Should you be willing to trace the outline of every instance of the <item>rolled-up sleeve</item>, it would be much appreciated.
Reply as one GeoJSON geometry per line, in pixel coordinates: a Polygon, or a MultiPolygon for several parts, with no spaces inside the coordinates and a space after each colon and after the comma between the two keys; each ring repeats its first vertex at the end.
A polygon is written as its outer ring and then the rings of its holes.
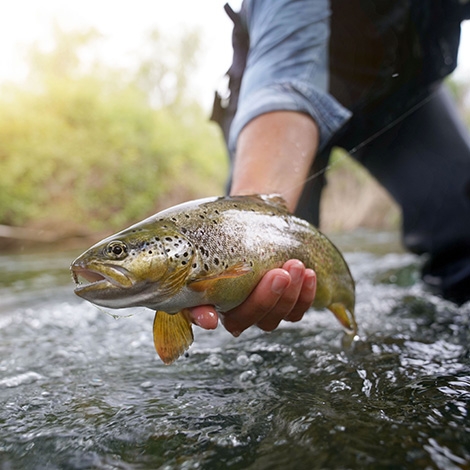
{"type": "Polygon", "coordinates": [[[328,49],[330,8],[328,0],[246,0],[241,13],[250,37],[250,47],[241,86],[237,111],[231,127],[229,139],[229,149],[234,155],[239,134],[246,124],[256,117],[267,112],[284,110],[302,112],[308,114],[316,121],[320,131],[320,149],[324,146],[335,132],[349,119],[351,113],[337,102],[328,92],[328,49]]]}

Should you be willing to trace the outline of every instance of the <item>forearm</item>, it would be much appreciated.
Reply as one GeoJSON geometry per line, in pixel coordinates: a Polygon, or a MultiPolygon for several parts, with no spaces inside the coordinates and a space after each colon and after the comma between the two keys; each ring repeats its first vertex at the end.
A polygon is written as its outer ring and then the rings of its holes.
{"type": "MultiPolygon", "coordinates": [[[[290,210],[294,211],[318,147],[319,133],[317,126],[311,117],[302,113],[287,111],[277,111],[260,115],[251,121],[244,127],[239,136],[233,171],[231,194],[278,193],[285,198],[290,210]]],[[[225,314],[224,319],[224,327],[236,336],[255,323],[261,328],[269,331],[276,328],[281,320],[299,321],[314,300],[316,288],[316,274],[310,269],[306,270],[300,261],[290,260],[285,263],[282,269],[275,269],[268,272],[246,301],[240,306],[225,314]]],[[[192,321],[203,328],[214,329],[218,322],[218,316],[213,306],[201,306],[191,309],[192,321]]]]}
{"type": "Polygon", "coordinates": [[[276,111],[260,115],[248,123],[239,134],[233,170],[231,195],[253,194],[257,193],[268,194],[276,193],[281,195],[286,201],[290,210],[294,211],[318,147],[319,133],[316,123],[308,114],[290,111],[276,111]]]}

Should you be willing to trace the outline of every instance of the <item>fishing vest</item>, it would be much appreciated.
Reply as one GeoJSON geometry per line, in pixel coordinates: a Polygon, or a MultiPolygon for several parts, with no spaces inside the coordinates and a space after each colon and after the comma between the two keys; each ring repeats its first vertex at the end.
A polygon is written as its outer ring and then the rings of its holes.
{"type": "MultiPolygon", "coordinates": [[[[470,0],[331,0],[331,12],[329,54],[329,92],[344,106],[353,112],[353,116],[333,139],[332,143],[350,150],[391,123],[424,100],[443,79],[456,68],[461,21],[470,18],[470,0]]],[[[216,93],[211,119],[219,123],[227,141],[230,125],[236,111],[240,87],[249,47],[249,36],[241,18],[226,4],[225,9],[234,23],[232,39],[234,53],[232,65],[228,71],[230,98],[223,101],[216,93]]]]}

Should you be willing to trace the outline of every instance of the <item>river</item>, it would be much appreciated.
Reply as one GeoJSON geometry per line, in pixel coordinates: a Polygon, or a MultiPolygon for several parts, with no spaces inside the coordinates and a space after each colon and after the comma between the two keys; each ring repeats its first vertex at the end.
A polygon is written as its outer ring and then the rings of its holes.
{"type": "Polygon", "coordinates": [[[359,337],[348,350],[341,349],[341,329],[329,311],[310,311],[299,324],[286,324],[269,334],[253,328],[235,339],[220,327],[215,331],[195,330],[195,342],[188,354],[169,367],[162,364],[153,349],[152,332],[153,313],[148,310],[123,311],[118,318],[74,296],[68,266],[79,251],[0,255],[0,469],[321,469],[470,469],[470,302],[460,308],[429,293],[419,280],[420,258],[401,251],[395,234],[359,232],[334,238],[345,255],[357,284],[357,318],[360,330],[359,337]]]}

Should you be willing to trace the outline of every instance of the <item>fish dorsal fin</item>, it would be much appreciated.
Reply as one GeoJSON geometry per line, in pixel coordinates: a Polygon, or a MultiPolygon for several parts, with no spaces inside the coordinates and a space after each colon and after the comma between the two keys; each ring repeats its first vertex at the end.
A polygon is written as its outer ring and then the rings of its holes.
{"type": "Polygon", "coordinates": [[[162,311],[157,311],[155,315],[153,326],[153,335],[155,348],[159,356],[164,363],[168,365],[172,363],[182,355],[190,346],[194,339],[190,320],[188,310],[184,309],[176,314],[172,315],[162,311]]]}
{"type": "Polygon", "coordinates": [[[280,211],[285,212],[291,213],[284,198],[279,194],[249,194],[245,195],[228,196],[224,198],[220,198],[221,201],[232,201],[241,200],[250,201],[257,203],[267,204],[275,208],[280,211]]]}
{"type": "Polygon", "coordinates": [[[259,196],[263,201],[276,207],[288,211],[288,208],[287,203],[283,197],[279,194],[264,194],[266,195],[261,195],[259,196]]]}

